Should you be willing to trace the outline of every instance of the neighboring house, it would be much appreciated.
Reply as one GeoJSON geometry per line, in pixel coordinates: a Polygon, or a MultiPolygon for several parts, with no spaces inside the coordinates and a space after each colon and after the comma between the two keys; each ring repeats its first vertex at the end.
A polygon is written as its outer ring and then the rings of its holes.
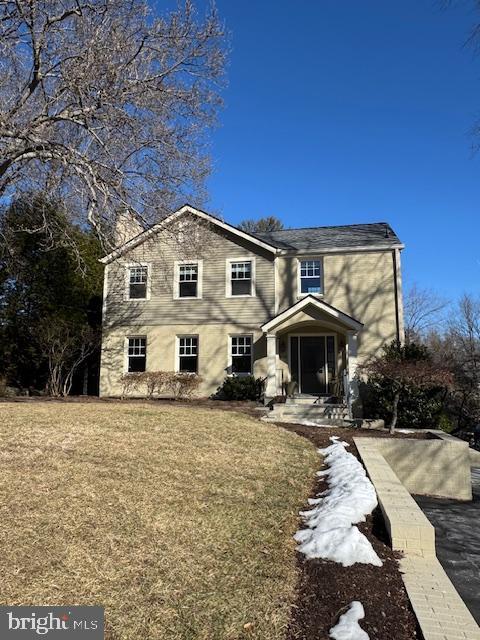
{"type": "Polygon", "coordinates": [[[202,397],[213,394],[226,376],[252,374],[266,379],[266,398],[281,394],[290,380],[295,380],[297,393],[319,395],[357,393],[355,374],[358,363],[379,352],[384,344],[396,338],[403,339],[403,321],[400,256],[403,246],[390,226],[384,223],[293,229],[254,234],[246,233],[211,215],[187,205],[148,230],[141,232],[101,260],[105,266],[103,333],[100,390],[101,396],[119,396],[122,391],[121,377],[126,373],[145,370],[197,372],[203,379],[199,392],[202,397]]]}

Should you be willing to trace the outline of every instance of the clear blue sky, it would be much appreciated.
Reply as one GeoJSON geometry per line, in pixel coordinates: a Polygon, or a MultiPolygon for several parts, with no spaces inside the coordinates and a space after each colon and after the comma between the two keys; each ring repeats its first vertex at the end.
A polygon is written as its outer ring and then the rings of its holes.
{"type": "Polygon", "coordinates": [[[214,171],[209,183],[211,198],[207,208],[234,223],[246,217],[279,216],[287,226],[329,225],[381,221],[389,221],[407,247],[403,254],[404,274],[407,285],[415,281],[453,298],[465,291],[480,294],[480,155],[473,155],[471,129],[480,114],[480,58],[463,45],[480,13],[468,0],[444,11],[436,0],[347,0],[257,0],[253,2],[217,0],[218,9],[231,33],[232,50],[228,72],[229,85],[224,94],[226,105],[220,116],[220,127],[213,134],[214,171]]]}

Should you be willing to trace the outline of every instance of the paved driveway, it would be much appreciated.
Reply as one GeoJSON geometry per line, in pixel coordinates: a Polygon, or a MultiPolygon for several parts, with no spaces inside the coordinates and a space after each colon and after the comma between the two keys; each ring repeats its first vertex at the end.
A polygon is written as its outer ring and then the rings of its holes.
{"type": "Polygon", "coordinates": [[[430,498],[420,496],[414,497],[418,504],[435,527],[437,557],[478,624],[480,624],[480,469],[474,469],[472,473],[472,483],[474,498],[472,504],[450,500],[430,498]]]}

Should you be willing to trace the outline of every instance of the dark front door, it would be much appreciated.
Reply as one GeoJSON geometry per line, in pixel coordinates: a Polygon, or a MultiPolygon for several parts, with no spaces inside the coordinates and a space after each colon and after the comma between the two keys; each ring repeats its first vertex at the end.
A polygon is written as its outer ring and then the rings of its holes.
{"type": "Polygon", "coordinates": [[[327,393],[326,378],[326,340],[325,336],[306,336],[300,338],[300,388],[302,393],[311,394],[322,394],[327,393]]]}

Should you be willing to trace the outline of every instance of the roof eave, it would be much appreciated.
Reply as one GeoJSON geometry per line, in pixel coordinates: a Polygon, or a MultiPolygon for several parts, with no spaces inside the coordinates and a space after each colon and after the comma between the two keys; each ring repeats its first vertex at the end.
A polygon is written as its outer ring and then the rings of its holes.
{"type": "Polygon", "coordinates": [[[279,314],[261,326],[263,333],[267,334],[276,326],[281,324],[310,304],[312,304],[329,315],[336,320],[353,331],[359,331],[363,328],[364,324],[352,317],[322,300],[319,299],[309,294],[301,299],[279,314]]]}
{"type": "Polygon", "coordinates": [[[401,243],[397,243],[389,245],[365,245],[345,247],[329,247],[313,249],[278,249],[278,255],[317,255],[337,253],[349,253],[375,251],[389,251],[393,249],[404,249],[405,245],[401,243]]]}

